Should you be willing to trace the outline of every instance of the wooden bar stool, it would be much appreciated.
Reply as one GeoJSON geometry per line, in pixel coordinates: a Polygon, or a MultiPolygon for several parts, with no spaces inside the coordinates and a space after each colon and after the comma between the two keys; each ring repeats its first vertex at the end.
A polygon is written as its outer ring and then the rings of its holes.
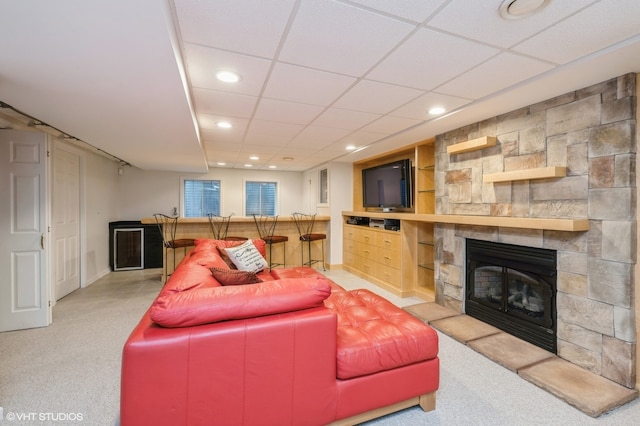
{"type": "Polygon", "coordinates": [[[278,216],[271,216],[254,214],[253,217],[261,239],[265,241],[269,248],[269,271],[275,266],[286,266],[286,243],[288,240],[288,236],[274,235],[275,230],[278,218],[278,216]],[[283,243],[283,262],[279,263],[273,262],[272,251],[272,245],[283,243]]]}
{"type": "Polygon", "coordinates": [[[178,216],[173,217],[158,213],[157,212],[154,216],[162,236],[165,255],[163,264],[164,270],[164,275],[167,279],[169,277],[167,260],[168,254],[168,249],[173,249],[173,271],[176,267],[176,249],[180,248],[184,248],[185,256],[187,251],[187,247],[195,246],[194,239],[176,239],[176,233],[178,222],[178,216]]]}
{"type": "Polygon", "coordinates": [[[226,216],[221,216],[213,214],[207,214],[213,235],[215,240],[239,241],[243,241],[248,239],[247,237],[231,236],[227,236],[230,219],[232,215],[226,216]]]}
{"type": "Polygon", "coordinates": [[[313,228],[315,221],[316,214],[312,214],[292,213],[293,218],[299,233],[299,238],[301,242],[302,258],[302,266],[310,266],[315,263],[321,262],[323,270],[325,270],[324,241],[326,238],[326,234],[322,233],[313,233],[313,228]],[[312,259],[311,250],[311,243],[315,241],[321,241],[322,245],[322,259],[312,259]],[[308,261],[304,262],[304,244],[306,241],[308,248],[308,261]]]}

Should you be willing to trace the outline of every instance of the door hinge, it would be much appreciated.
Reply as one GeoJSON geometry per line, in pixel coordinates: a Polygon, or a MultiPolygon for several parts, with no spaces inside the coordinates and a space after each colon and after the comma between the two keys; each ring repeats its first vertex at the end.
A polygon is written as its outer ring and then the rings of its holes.
{"type": "Polygon", "coordinates": [[[48,306],[51,307],[52,306],[52,302],[50,299],[48,302],[48,306]]]}
{"type": "Polygon", "coordinates": [[[50,152],[51,151],[47,150],[47,155],[48,159],[50,156],[50,152]]]}

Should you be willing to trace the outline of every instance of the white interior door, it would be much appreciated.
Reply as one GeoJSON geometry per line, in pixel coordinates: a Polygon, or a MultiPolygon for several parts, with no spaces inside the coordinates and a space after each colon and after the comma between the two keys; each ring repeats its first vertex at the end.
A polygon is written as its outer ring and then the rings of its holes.
{"type": "Polygon", "coordinates": [[[55,147],[53,160],[54,176],[52,204],[53,241],[52,245],[55,283],[55,300],[58,300],[70,293],[80,288],[80,155],[60,147],[55,147]]]}
{"type": "Polygon", "coordinates": [[[51,319],[46,266],[47,224],[47,137],[45,133],[7,130],[0,130],[0,221],[0,331],[4,331],[47,326],[51,319]]]}

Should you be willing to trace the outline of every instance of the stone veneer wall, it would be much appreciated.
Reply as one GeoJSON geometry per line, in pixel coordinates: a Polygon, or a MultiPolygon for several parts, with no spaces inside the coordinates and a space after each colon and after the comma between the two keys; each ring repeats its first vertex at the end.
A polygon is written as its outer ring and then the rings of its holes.
{"type": "Polygon", "coordinates": [[[476,226],[439,224],[435,226],[436,249],[436,302],[464,313],[464,251],[465,237],[558,250],[557,308],[558,356],[632,389],[635,385],[636,348],[634,270],[637,254],[636,208],[636,74],[628,74],[617,78],[446,133],[436,138],[436,211],[441,214],[452,214],[549,218],[590,218],[590,230],[586,232],[570,232],[476,226]],[[567,166],[567,178],[483,184],[482,174],[546,166],[567,166]],[[446,154],[446,146],[487,135],[498,137],[496,146],[473,152],[451,155],[446,154]]]}

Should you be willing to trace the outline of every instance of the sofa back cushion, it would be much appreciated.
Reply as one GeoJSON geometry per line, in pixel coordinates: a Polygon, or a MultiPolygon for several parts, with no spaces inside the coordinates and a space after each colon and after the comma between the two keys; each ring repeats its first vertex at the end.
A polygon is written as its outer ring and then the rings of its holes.
{"type": "Polygon", "coordinates": [[[327,279],[323,277],[313,278],[293,278],[267,282],[256,285],[226,286],[210,288],[198,288],[177,293],[163,293],[155,300],[150,309],[150,315],[152,320],[159,325],[166,327],[187,327],[222,321],[256,317],[300,310],[321,306],[323,301],[331,294],[331,288],[327,279]]]}
{"type": "Polygon", "coordinates": [[[180,265],[171,275],[162,290],[160,295],[168,293],[178,293],[191,290],[203,288],[218,287],[221,285],[213,276],[210,269],[196,262],[187,262],[180,265]]]}

